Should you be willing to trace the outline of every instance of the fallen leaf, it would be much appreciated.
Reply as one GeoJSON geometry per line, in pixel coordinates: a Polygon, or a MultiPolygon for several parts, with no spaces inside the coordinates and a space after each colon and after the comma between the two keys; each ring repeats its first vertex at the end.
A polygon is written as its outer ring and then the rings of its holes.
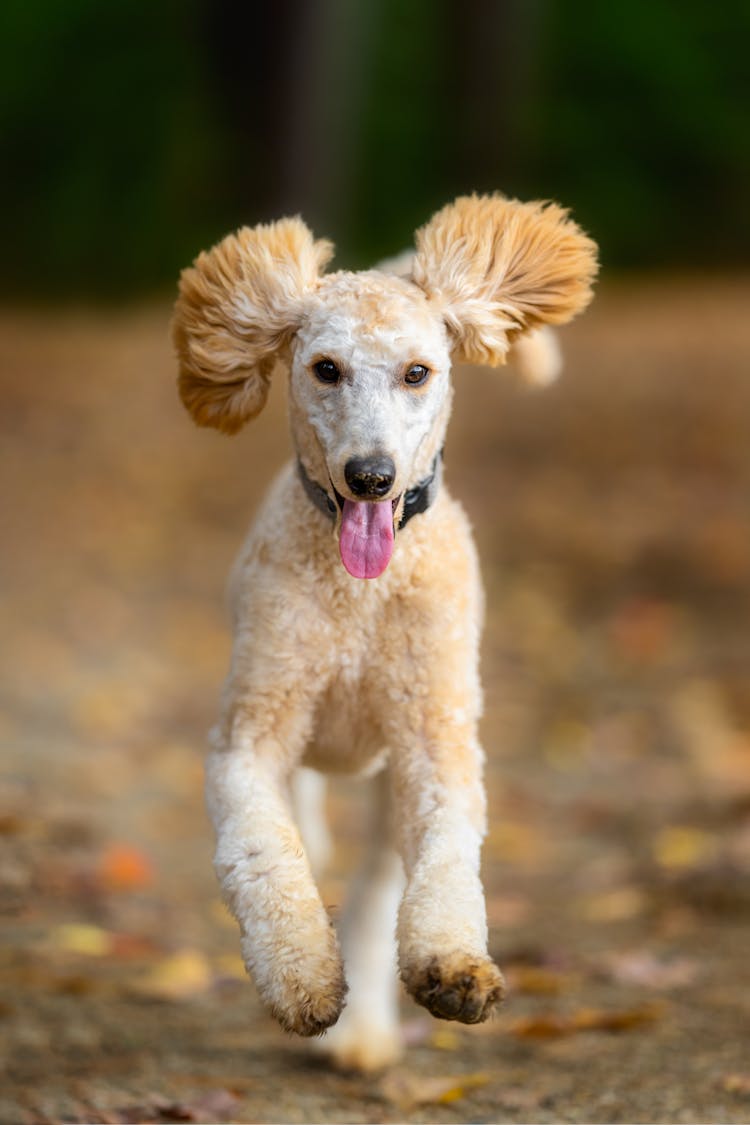
{"type": "Polygon", "coordinates": [[[86,956],[101,957],[109,955],[113,948],[113,934],[93,925],[82,923],[65,923],[52,929],[49,936],[53,944],[57,949],[67,952],[86,956]]]}
{"type": "Polygon", "coordinates": [[[635,1008],[616,1011],[583,1008],[571,1014],[544,1014],[517,1020],[509,1027],[510,1033],[520,1038],[544,1039],[565,1036],[585,1031],[596,1030],[615,1032],[628,1030],[655,1022],[664,1012],[661,1004],[646,1004],[635,1008]]]}
{"type": "Polygon", "coordinates": [[[80,1112],[74,1117],[65,1117],[71,1125],[84,1125],[95,1121],[107,1125],[162,1125],[180,1122],[223,1122],[233,1117],[240,1099],[228,1089],[211,1090],[193,1099],[175,1101],[158,1094],[150,1094],[143,1103],[131,1104],[105,1111],[90,1105],[79,1105],[80,1112]]]}
{"type": "Polygon", "coordinates": [[[151,860],[143,851],[132,845],[124,843],[113,843],[105,851],[100,860],[96,873],[99,882],[105,890],[112,892],[123,892],[140,890],[153,884],[155,875],[151,860]]]}
{"type": "Polygon", "coordinates": [[[157,953],[161,952],[162,948],[152,939],[143,935],[119,932],[115,932],[110,935],[112,940],[112,955],[118,959],[124,960],[133,959],[141,959],[150,957],[157,953]]]}
{"type": "Polygon", "coordinates": [[[175,1000],[184,999],[207,991],[213,983],[213,973],[206,957],[199,950],[183,949],[160,961],[148,972],[134,982],[133,987],[137,992],[161,998],[175,1000]]]}
{"type": "Polygon", "coordinates": [[[197,1122],[213,1121],[218,1122],[226,1118],[233,1116],[240,1099],[232,1090],[221,1088],[205,1093],[189,1104],[195,1115],[192,1119],[197,1122]]]}
{"type": "Polygon", "coordinates": [[[453,1029],[446,1027],[438,1027],[429,1038],[430,1046],[439,1050],[450,1051],[458,1050],[462,1044],[461,1036],[453,1029]]]}
{"type": "Polygon", "coordinates": [[[140,935],[105,930],[92,924],[75,922],[62,924],[54,927],[49,931],[49,941],[56,950],[81,956],[94,957],[112,957],[119,960],[140,959],[154,955],[159,949],[155,942],[148,938],[140,935]]]}
{"type": "Polygon", "coordinates": [[[526,1017],[513,1021],[508,1029],[512,1035],[521,1038],[541,1039],[554,1038],[570,1034],[577,1030],[568,1017],[556,1014],[544,1014],[531,1017],[526,1017]]]}
{"type": "Polygon", "coordinates": [[[677,622],[675,609],[667,603],[645,598],[634,598],[622,605],[610,625],[613,646],[626,659],[638,664],[648,664],[661,660],[674,640],[677,622]]]}
{"type": "Polygon", "coordinates": [[[731,1073],[724,1076],[721,1083],[722,1089],[729,1093],[737,1094],[743,1097],[750,1097],[750,1071],[743,1073],[731,1073]]]}
{"type": "Polygon", "coordinates": [[[669,870],[677,870],[698,867],[715,859],[719,850],[718,839],[714,834],[694,827],[676,825],[667,827],[658,833],[653,843],[653,854],[659,866],[669,870]]]}
{"type": "Polygon", "coordinates": [[[0,814],[0,836],[14,836],[23,834],[29,822],[13,812],[0,814]]]}
{"type": "Polygon", "coordinates": [[[228,1089],[216,1089],[205,1093],[194,1099],[173,1102],[161,1101],[155,1107],[159,1114],[155,1121],[162,1122],[220,1122],[233,1116],[240,1099],[228,1089]]]}
{"type": "Polygon", "coordinates": [[[662,1004],[656,1003],[650,1003],[629,1009],[617,1011],[611,1011],[595,1009],[583,1009],[574,1015],[573,1020],[575,1030],[601,1030],[617,1032],[631,1029],[656,1022],[663,1014],[664,1008],[662,1004]]]}
{"type": "Polygon", "coordinates": [[[489,1074],[479,1073],[438,1077],[418,1075],[406,1070],[400,1069],[391,1071],[381,1082],[380,1091],[382,1096],[401,1110],[408,1110],[417,1106],[432,1104],[448,1105],[463,1098],[468,1091],[485,1085],[489,1080],[489,1074]]]}
{"type": "Polygon", "coordinates": [[[572,974],[564,974],[547,968],[519,965],[509,967],[506,973],[507,979],[512,991],[530,995],[557,995],[570,988],[574,982],[572,974]]]}
{"type": "Polygon", "coordinates": [[[99,982],[95,979],[80,973],[78,974],[68,974],[57,978],[53,983],[53,991],[59,994],[71,996],[84,996],[89,995],[98,990],[99,982]]]}

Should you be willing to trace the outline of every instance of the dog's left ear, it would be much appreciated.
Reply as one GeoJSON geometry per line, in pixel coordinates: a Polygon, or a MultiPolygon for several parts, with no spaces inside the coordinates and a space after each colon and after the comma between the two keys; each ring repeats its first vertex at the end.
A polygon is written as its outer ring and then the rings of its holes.
{"type": "Polygon", "coordinates": [[[592,296],[591,286],[597,271],[597,247],[568,216],[568,212],[554,203],[523,203],[494,195],[463,197],[442,209],[417,234],[412,279],[440,309],[453,338],[456,357],[464,362],[494,366],[504,363],[511,344],[518,335],[542,324],[563,324],[585,308],[592,296]]]}
{"type": "Polygon", "coordinates": [[[182,272],[171,332],[179,360],[179,390],[183,402],[199,425],[210,426],[231,434],[261,411],[268,393],[271,371],[303,319],[305,297],[315,286],[334,249],[328,241],[316,241],[300,218],[290,218],[266,225],[242,228],[197,258],[192,267],[182,272]]]}

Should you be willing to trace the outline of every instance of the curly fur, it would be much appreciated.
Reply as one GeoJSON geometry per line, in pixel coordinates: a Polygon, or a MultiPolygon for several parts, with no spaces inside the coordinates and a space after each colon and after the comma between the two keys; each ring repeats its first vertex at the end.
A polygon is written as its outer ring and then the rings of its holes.
{"type": "Polygon", "coordinates": [[[478,862],[486,823],[481,751],[476,730],[482,704],[477,665],[483,599],[475,550],[465,513],[442,486],[430,507],[400,528],[406,495],[436,469],[451,409],[451,357],[494,364],[503,362],[513,342],[526,377],[541,382],[555,374],[560,358],[545,325],[563,323],[586,306],[596,266],[594,245],[556,205],[522,204],[494,196],[462,198],[440,212],[418,234],[414,258],[375,271],[322,273],[332,247],[315,240],[299,218],[239,231],[199,258],[183,275],[173,323],[182,399],[198,423],[232,433],[261,410],[274,366],[288,370],[291,431],[298,460],[332,511],[312,504],[293,464],[276,480],[240,555],[232,579],[234,651],[207,767],[207,803],[217,836],[215,867],[226,901],[240,924],[244,960],[268,1008],[286,1029],[310,1037],[329,1029],[323,1043],[340,1064],[372,1070],[399,1053],[395,968],[412,997],[440,1018],[474,1022],[485,1019],[503,998],[502,976],[487,954],[487,924],[478,862]],[[307,768],[378,775],[379,808],[369,853],[337,935],[321,900],[313,875],[325,856],[326,838],[312,816],[322,797],[307,768]],[[343,545],[354,513],[393,535],[380,576],[368,581],[354,576],[343,545]],[[386,492],[362,497],[350,482],[352,462],[376,454],[393,465],[386,492]],[[335,366],[336,379],[320,378],[321,359],[335,366]],[[409,380],[416,366],[427,378],[409,380]]]}
{"type": "Polygon", "coordinates": [[[585,308],[592,296],[591,286],[596,270],[596,247],[568,217],[568,211],[553,203],[522,203],[495,195],[462,197],[439,212],[417,234],[413,279],[440,307],[455,338],[458,357],[465,362],[493,366],[504,363],[511,341],[520,333],[541,324],[563,324],[585,308]]]}
{"type": "Polygon", "coordinates": [[[293,218],[254,228],[244,227],[198,257],[193,268],[183,271],[180,282],[180,294],[173,327],[173,337],[180,363],[179,389],[183,402],[199,425],[215,427],[231,435],[259,413],[267,398],[271,369],[301,321],[304,295],[313,288],[334,250],[328,241],[315,241],[301,219],[293,218]]]}

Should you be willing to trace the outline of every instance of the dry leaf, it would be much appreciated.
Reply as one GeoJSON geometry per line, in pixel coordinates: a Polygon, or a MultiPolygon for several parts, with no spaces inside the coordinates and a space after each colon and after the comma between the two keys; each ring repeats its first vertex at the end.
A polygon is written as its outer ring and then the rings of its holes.
{"type": "Polygon", "coordinates": [[[447,1027],[439,1027],[431,1034],[429,1042],[431,1047],[441,1050],[448,1051],[454,1051],[460,1049],[462,1042],[461,1036],[454,1029],[447,1027]]]}
{"type": "Polygon", "coordinates": [[[716,835],[697,828],[685,826],[670,826],[658,833],[653,843],[653,851],[657,864],[668,870],[681,870],[698,867],[709,863],[716,858],[719,850],[719,843],[716,835]]]}
{"type": "Polygon", "coordinates": [[[576,979],[570,974],[565,974],[546,968],[522,965],[508,967],[506,974],[508,982],[513,992],[534,995],[557,995],[571,987],[576,979]]]}
{"type": "Polygon", "coordinates": [[[233,1116],[240,1099],[228,1089],[216,1089],[203,1094],[194,1099],[171,1102],[160,1099],[154,1106],[159,1115],[154,1119],[158,1122],[220,1122],[233,1116]]]}
{"type": "Polygon", "coordinates": [[[141,890],[153,884],[155,876],[152,862],[144,852],[133,845],[122,843],[113,843],[106,850],[101,858],[97,870],[98,881],[105,890],[112,892],[123,892],[141,890]]]}
{"type": "Polygon", "coordinates": [[[50,932],[50,939],[56,948],[65,952],[87,956],[100,957],[110,955],[113,949],[113,935],[97,926],[83,923],[67,923],[53,928],[50,932]]]}
{"type": "Polygon", "coordinates": [[[201,952],[190,949],[183,949],[162,960],[147,973],[133,983],[136,991],[161,998],[175,1000],[184,999],[207,991],[213,983],[213,975],[209,962],[201,952]]]}
{"type": "Polygon", "coordinates": [[[481,1073],[447,1076],[422,1076],[403,1069],[392,1071],[382,1079],[380,1086],[381,1095],[401,1110],[408,1110],[419,1105],[437,1104],[444,1105],[450,1104],[463,1098],[468,1091],[485,1085],[489,1080],[489,1075],[481,1073]]]}
{"type": "Polygon", "coordinates": [[[628,1030],[651,1023],[659,1019],[663,1012],[663,1007],[658,1004],[646,1004],[634,1008],[617,1011],[584,1008],[570,1014],[561,1014],[553,1013],[519,1019],[510,1025],[510,1033],[518,1037],[535,1039],[556,1038],[590,1030],[601,1030],[614,1032],[628,1030]]]}
{"type": "Polygon", "coordinates": [[[616,1032],[628,1030],[655,1022],[663,1015],[664,1005],[657,1003],[649,1003],[634,1008],[617,1011],[611,1011],[595,1009],[582,1009],[573,1016],[574,1030],[602,1030],[616,1032]]]}
{"type": "Polygon", "coordinates": [[[175,1101],[158,1094],[151,1094],[144,1103],[122,1106],[107,1112],[89,1105],[81,1105],[79,1114],[75,1118],[65,1117],[71,1125],[83,1125],[96,1121],[104,1125],[164,1125],[168,1123],[191,1122],[205,1122],[220,1123],[233,1117],[240,1099],[228,1089],[217,1089],[201,1095],[194,1099],[175,1101]]]}
{"type": "Polygon", "coordinates": [[[611,624],[611,637],[617,651],[628,660],[640,664],[649,664],[662,658],[673,641],[676,627],[675,609],[666,603],[646,598],[635,598],[620,607],[611,624]]]}
{"type": "Polygon", "coordinates": [[[750,1097],[750,1072],[742,1073],[731,1073],[724,1076],[721,1083],[722,1089],[729,1093],[736,1094],[745,1097],[750,1097]]]}
{"type": "Polygon", "coordinates": [[[118,932],[111,934],[112,944],[112,956],[120,960],[139,959],[151,957],[161,952],[162,948],[152,939],[142,935],[118,932]]]}
{"type": "Polygon", "coordinates": [[[536,1016],[520,1018],[512,1022],[509,1028],[510,1034],[523,1038],[539,1039],[554,1038],[570,1034],[576,1030],[569,1018],[556,1014],[544,1014],[536,1016]]]}

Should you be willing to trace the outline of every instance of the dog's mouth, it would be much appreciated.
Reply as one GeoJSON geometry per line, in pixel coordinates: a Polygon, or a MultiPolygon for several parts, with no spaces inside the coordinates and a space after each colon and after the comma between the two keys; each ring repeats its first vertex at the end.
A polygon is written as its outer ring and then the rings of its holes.
{"type": "Polygon", "coordinates": [[[342,564],[352,577],[371,579],[379,577],[386,569],[393,554],[395,534],[395,518],[401,495],[391,499],[380,500],[349,500],[340,494],[331,481],[331,486],[341,513],[339,533],[339,547],[342,564]]]}

